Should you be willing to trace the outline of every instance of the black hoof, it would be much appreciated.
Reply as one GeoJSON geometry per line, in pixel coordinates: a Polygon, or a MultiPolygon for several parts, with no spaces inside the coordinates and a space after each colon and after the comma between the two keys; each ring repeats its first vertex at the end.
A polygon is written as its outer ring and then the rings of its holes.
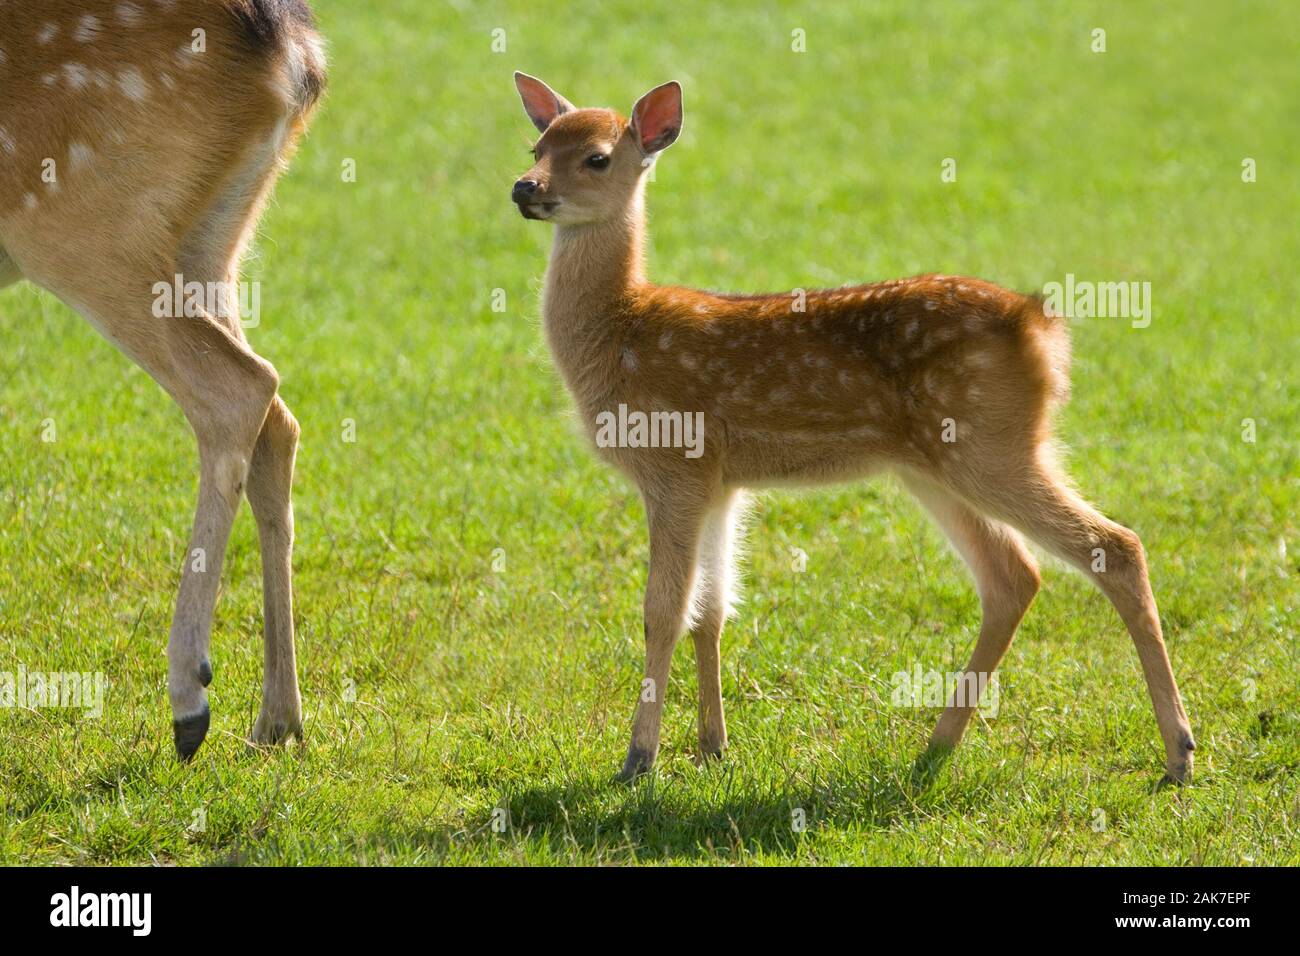
{"type": "Polygon", "coordinates": [[[633,747],[629,752],[622,770],[615,776],[615,781],[619,783],[630,784],[650,770],[653,764],[654,756],[633,747]]]}
{"type": "Polygon", "coordinates": [[[206,736],[210,723],[210,707],[205,703],[202,711],[191,716],[173,721],[174,741],[179,759],[183,762],[188,761],[199,748],[206,736]]]}
{"type": "Polygon", "coordinates": [[[1181,787],[1190,782],[1191,776],[1190,768],[1185,765],[1170,771],[1168,768],[1157,786],[1157,790],[1172,786],[1181,787]]]}

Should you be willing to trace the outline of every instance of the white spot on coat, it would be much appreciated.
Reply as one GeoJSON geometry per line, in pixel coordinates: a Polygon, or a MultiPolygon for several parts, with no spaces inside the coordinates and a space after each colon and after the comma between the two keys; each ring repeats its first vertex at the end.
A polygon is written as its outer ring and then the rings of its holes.
{"type": "Polygon", "coordinates": [[[90,75],[89,71],[83,64],[70,62],[63,65],[65,79],[69,87],[74,90],[81,90],[88,84],[90,75]]]}
{"type": "Polygon", "coordinates": [[[88,14],[81,17],[73,33],[74,39],[79,42],[86,43],[93,41],[100,31],[100,21],[96,16],[88,14]]]}
{"type": "Polygon", "coordinates": [[[123,68],[117,72],[117,83],[123,94],[137,102],[144,100],[148,95],[148,85],[142,74],[135,66],[123,68]]]}
{"type": "Polygon", "coordinates": [[[70,168],[74,170],[80,169],[90,165],[93,159],[93,152],[90,147],[83,143],[73,141],[69,146],[68,151],[70,168]]]}
{"type": "Polygon", "coordinates": [[[132,3],[125,2],[118,5],[115,10],[116,17],[122,23],[127,26],[133,26],[137,24],[141,17],[141,11],[139,7],[132,3]]]}

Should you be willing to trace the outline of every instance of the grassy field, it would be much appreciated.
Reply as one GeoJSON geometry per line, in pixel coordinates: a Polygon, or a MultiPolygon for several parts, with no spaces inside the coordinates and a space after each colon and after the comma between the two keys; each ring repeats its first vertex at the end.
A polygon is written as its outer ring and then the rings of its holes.
{"type": "Polygon", "coordinates": [[[0,295],[0,671],[103,671],[111,682],[99,720],[65,710],[0,709],[0,863],[843,863],[1300,864],[1300,391],[1296,66],[1288,4],[953,3],[577,5],[316,1],[332,57],[329,99],[280,190],[247,275],[261,282],[262,321],[249,338],[276,367],[303,430],[297,481],[297,622],[307,741],[266,754],[243,743],[258,709],[261,675],[260,575],[254,523],[245,508],[233,535],[213,636],[212,734],[191,766],[173,758],[163,650],[195,495],[198,459],[183,416],[158,388],[63,305],[25,285],[0,295]],[[541,76],[578,104],[629,107],[638,94],[671,77],[685,85],[686,127],[650,186],[652,276],[661,281],[753,292],[865,281],[931,271],[974,274],[1027,291],[1054,280],[1150,281],[1154,313],[1146,329],[1122,319],[1075,319],[1074,396],[1060,423],[1079,487],[1146,542],[1168,642],[1198,741],[1196,780],[1185,788],[1157,788],[1164,758],[1132,645],[1108,603],[1082,579],[1048,564],[1043,588],[1001,670],[999,713],[973,724],[955,761],[926,789],[908,776],[938,712],[890,704],[895,671],[961,669],[978,630],[979,603],[961,565],[911,500],[892,482],[762,497],[750,536],[746,604],[723,638],[731,753],[723,764],[696,768],[691,642],[679,644],[657,774],[631,789],[610,782],[623,757],[642,659],[640,608],[647,544],[639,497],[586,450],[540,335],[538,293],[551,228],[523,221],[507,199],[533,133],[510,82],[515,68],[541,76]],[[957,182],[941,182],[943,159],[957,160],[957,182]]]}

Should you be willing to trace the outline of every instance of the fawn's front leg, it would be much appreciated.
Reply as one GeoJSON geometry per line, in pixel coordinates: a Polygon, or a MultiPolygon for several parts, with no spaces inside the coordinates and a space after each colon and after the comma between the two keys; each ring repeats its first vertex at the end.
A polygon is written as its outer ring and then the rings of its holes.
{"type": "Polygon", "coordinates": [[[687,611],[696,573],[698,544],[705,508],[688,500],[657,501],[646,494],[650,544],[650,558],[644,610],[646,660],[627,758],[617,780],[628,783],[651,768],[658,753],[663,702],[667,686],[673,650],[686,625],[687,611]]]}

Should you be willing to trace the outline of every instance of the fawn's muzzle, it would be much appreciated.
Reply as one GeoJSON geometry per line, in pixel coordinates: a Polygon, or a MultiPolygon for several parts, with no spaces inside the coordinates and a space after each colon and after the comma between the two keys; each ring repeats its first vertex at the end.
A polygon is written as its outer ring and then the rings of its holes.
{"type": "Polygon", "coordinates": [[[513,185],[511,196],[512,200],[517,206],[524,218],[532,220],[546,220],[558,205],[558,201],[552,201],[547,199],[544,193],[539,192],[540,185],[538,181],[529,179],[520,179],[513,185]]]}
{"type": "Polygon", "coordinates": [[[538,188],[538,181],[522,179],[515,182],[511,195],[512,201],[518,204],[526,203],[534,201],[534,197],[538,188]]]}

